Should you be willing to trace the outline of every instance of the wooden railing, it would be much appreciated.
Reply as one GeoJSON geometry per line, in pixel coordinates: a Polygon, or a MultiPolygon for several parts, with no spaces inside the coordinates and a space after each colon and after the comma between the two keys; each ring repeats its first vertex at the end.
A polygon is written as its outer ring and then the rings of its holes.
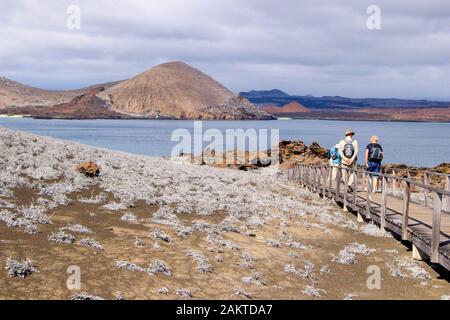
{"type": "Polygon", "coordinates": [[[378,220],[381,228],[386,228],[388,223],[386,215],[390,209],[388,205],[388,197],[394,197],[403,202],[401,216],[401,230],[394,231],[404,240],[411,240],[412,233],[409,227],[410,215],[411,202],[421,207],[426,214],[432,214],[432,224],[429,231],[431,239],[430,248],[420,248],[429,255],[432,263],[440,263],[439,249],[442,231],[441,226],[442,215],[450,211],[450,175],[431,172],[423,172],[423,181],[413,180],[410,176],[406,178],[384,173],[369,173],[362,168],[338,166],[334,167],[327,165],[318,166],[298,164],[288,170],[288,179],[300,183],[311,190],[342,204],[344,209],[348,209],[358,212],[358,219],[378,220]],[[376,191],[381,193],[381,200],[376,204],[372,203],[374,177],[378,179],[382,189],[376,191]],[[446,179],[445,189],[432,186],[429,179],[433,174],[446,179]],[[353,185],[348,186],[349,178],[353,175],[353,185]],[[423,199],[418,198],[417,195],[423,195],[423,199]],[[432,202],[432,209],[429,207],[432,202]],[[377,215],[375,219],[375,210],[377,215]]]}
{"type": "MultiPolygon", "coordinates": [[[[421,183],[426,186],[432,185],[432,181],[437,179],[433,179],[434,177],[439,178],[444,181],[444,190],[450,193],[450,174],[446,174],[442,173],[427,171],[420,171],[415,174],[422,177],[419,179],[412,177],[410,173],[407,174],[407,178],[421,183]]],[[[417,187],[413,184],[413,192],[415,192],[421,196],[421,198],[413,199],[413,201],[420,202],[426,207],[434,205],[430,199],[430,195],[427,188],[423,188],[417,187]]],[[[450,197],[449,200],[443,200],[443,211],[450,212],[450,197]]],[[[392,190],[395,194],[399,187],[393,179],[392,184],[392,190]]],[[[396,172],[395,169],[391,169],[389,174],[392,176],[396,176],[396,172]]]]}

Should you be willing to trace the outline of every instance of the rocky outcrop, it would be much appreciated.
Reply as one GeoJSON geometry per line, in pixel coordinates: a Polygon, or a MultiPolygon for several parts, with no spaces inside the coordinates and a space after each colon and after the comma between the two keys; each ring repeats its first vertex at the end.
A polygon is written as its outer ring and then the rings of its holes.
{"type": "Polygon", "coordinates": [[[299,162],[307,164],[322,164],[328,162],[328,151],[315,142],[308,146],[301,141],[281,141],[279,145],[280,163],[287,165],[294,163],[299,162]]]}
{"type": "MultiPolygon", "coordinates": [[[[390,173],[395,172],[395,175],[406,178],[408,177],[408,174],[413,178],[422,182],[424,178],[424,172],[434,172],[444,174],[450,174],[450,163],[443,163],[435,167],[430,168],[422,167],[409,166],[404,164],[389,164],[383,165],[383,170],[387,173],[392,174],[390,173]]],[[[429,183],[440,188],[444,188],[446,182],[445,177],[437,175],[430,175],[429,179],[429,183]]]]}
{"type": "Polygon", "coordinates": [[[88,177],[98,177],[100,173],[100,168],[98,165],[91,161],[87,161],[82,163],[77,166],[77,171],[87,176],[88,177]]]}

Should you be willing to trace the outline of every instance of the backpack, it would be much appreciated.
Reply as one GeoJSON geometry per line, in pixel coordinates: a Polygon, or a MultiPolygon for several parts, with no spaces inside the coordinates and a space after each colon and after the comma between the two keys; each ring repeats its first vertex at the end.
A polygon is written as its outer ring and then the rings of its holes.
{"type": "Polygon", "coordinates": [[[355,149],[354,151],[353,139],[352,141],[348,141],[344,146],[343,151],[344,156],[348,159],[351,159],[353,157],[355,149]]]}
{"type": "Polygon", "coordinates": [[[374,161],[381,161],[382,159],[382,151],[379,145],[373,145],[371,149],[370,155],[369,156],[369,160],[374,161]]]}
{"type": "Polygon", "coordinates": [[[331,152],[331,157],[329,157],[333,160],[337,160],[339,157],[339,152],[337,148],[333,148],[331,152]]]}

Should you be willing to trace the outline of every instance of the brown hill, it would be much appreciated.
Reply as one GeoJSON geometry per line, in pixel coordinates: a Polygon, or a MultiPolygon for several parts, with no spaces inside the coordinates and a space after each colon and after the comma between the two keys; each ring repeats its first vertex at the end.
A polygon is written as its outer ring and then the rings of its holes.
{"type": "Polygon", "coordinates": [[[0,76],[0,111],[4,112],[7,110],[12,113],[22,113],[27,110],[35,109],[39,107],[52,107],[61,104],[68,103],[75,98],[90,93],[93,89],[98,91],[116,84],[120,82],[114,82],[95,85],[81,89],[64,91],[48,90],[32,87],[0,76]]]}
{"type": "Polygon", "coordinates": [[[263,107],[262,110],[272,114],[285,114],[290,113],[288,114],[299,113],[303,113],[310,112],[310,110],[299,103],[295,101],[290,103],[289,103],[281,107],[275,106],[271,106],[263,107]]]}
{"type": "Polygon", "coordinates": [[[132,115],[138,114],[153,117],[171,117],[181,119],[270,119],[270,115],[258,108],[242,97],[238,97],[215,80],[196,69],[182,62],[172,62],[159,65],[133,78],[118,84],[100,93],[99,97],[108,102],[111,110],[132,115]]]}
{"type": "Polygon", "coordinates": [[[88,89],[82,94],[75,97],[70,101],[52,106],[38,106],[22,107],[18,110],[12,107],[4,109],[1,112],[8,114],[13,114],[19,110],[21,115],[37,118],[71,119],[113,119],[132,118],[124,114],[118,113],[108,109],[106,102],[99,98],[97,94],[105,89],[105,87],[100,86],[88,89]]]}
{"type": "Polygon", "coordinates": [[[63,91],[55,91],[39,89],[16,82],[0,76],[0,110],[11,107],[18,107],[16,108],[34,106],[49,106],[69,101],[76,96],[81,94],[83,90],[63,91]]]}

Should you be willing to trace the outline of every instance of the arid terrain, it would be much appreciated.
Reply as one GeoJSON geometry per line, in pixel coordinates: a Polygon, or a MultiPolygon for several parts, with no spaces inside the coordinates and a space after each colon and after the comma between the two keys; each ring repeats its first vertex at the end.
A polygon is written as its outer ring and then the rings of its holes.
{"type": "Polygon", "coordinates": [[[450,299],[449,274],[424,262],[411,260],[411,252],[397,240],[374,225],[357,223],[353,215],[286,180],[285,174],[269,168],[247,171],[193,165],[182,158],[176,159],[151,158],[111,151],[0,128],[0,299],[67,299],[71,298],[138,299],[384,299],[450,299]],[[100,166],[100,176],[89,177],[77,172],[77,165],[89,159],[100,166]],[[368,266],[380,267],[381,273],[381,289],[368,289],[368,266]],[[67,284],[73,266],[80,267],[81,289],[69,290],[67,284]]]}

